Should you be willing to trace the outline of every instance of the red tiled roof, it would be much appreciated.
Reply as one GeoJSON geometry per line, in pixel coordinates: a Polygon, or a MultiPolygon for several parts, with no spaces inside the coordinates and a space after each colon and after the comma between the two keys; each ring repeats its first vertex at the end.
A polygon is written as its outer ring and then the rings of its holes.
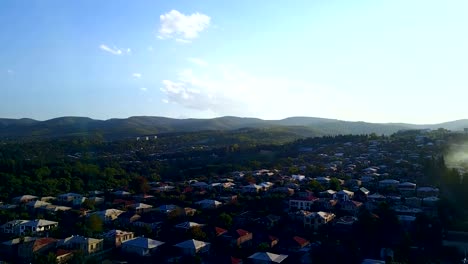
{"type": "Polygon", "coordinates": [[[310,242],[307,240],[298,236],[294,236],[293,239],[302,247],[309,244],[310,242]]]}
{"type": "Polygon", "coordinates": [[[238,264],[242,263],[242,259],[235,258],[231,256],[231,264],[238,264]]]}
{"type": "Polygon", "coordinates": [[[242,229],[237,229],[236,231],[238,235],[242,237],[243,236],[248,235],[250,232],[247,231],[242,229]]]}
{"type": "Polygon", "coordinates": [[[58,249],[56,253],[56,255],[57,257],[68,254],[68,253],[72,253],[74,251],[62,249],[58,249]]]}
{"type": "Polygon", "coordinates": [[[221,235],[227,232],[228,231],[222,228],[216,227],[215,226],[215,231],[217,236],[221,235]]]}
{"type": "Polygon", "coordinates": [[[36,251],[45,246],[51,243],[53,243],[57,241],[57,239],[53,238],[41,238],[39,239],[38,239],[34,242],[33,251],[36,251]]]}

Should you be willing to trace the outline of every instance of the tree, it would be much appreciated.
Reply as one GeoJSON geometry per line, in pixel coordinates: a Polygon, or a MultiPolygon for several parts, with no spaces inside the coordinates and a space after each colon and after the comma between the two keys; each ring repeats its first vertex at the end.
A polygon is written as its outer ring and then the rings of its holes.
{"type": "Polygon", "coordinates": [[[192,238],[198,240],[202,240],[206,239],[207,236],[205,232],[199,226],[195,226],[190,229],[189,233],[192,238]]]}
{"type": "Polygon", "coordinates": [[[86,227],[91,231],[94,233],[98,233],[103,231],[103,222],[101,218],[96,214],[92,214],[87,220],[86,223],[86,227]]]}
{"type": "Polygon", "coordinates": [[[311,180],[308,185],[308,188],[315,193],[316,193],[320,192],[324,190],[323,186],[316,180],[314,179],[315,180],[311,180]]]}
{"type": "Polygon", "coordinates": [[[150,187],[148,181],[145,177],[139,176],[134,176],[131,180],[129,184],[130,189],[134,192],[136,193],[140,193],[145,194],[150,190],[150,187]]]}
{"type": "Polygon", "coordinates": [[[342,189],[341,186],[341,181],[339,179],[335,178],[331,178],[329,184],[329,188],[336,191],[340,191],[342,189]]]}
{"type": "Polygon", "coordinates": [[[217,223],[219,223],[221,227],[227,228],[231,227],[232,223],[232,217],[228,214],[223,212],[223,213],[220,214],[217,219],[217,223]]]}

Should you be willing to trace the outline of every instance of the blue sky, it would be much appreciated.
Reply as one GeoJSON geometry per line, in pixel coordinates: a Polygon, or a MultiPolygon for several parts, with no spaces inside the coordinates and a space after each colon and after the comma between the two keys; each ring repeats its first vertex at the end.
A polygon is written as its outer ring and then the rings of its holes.
{"type": "Polygon", "coordinates": [[[43,120],[60,116],[87,116],[99,119],[140,115],[205,118],[229,115],[277,119],[293,116],[311,116],[377,122],[435,123],[468,117],[465,103],[468,97],[468,15],[468,1],[294,1],[223,1],[211,0],[161,1],[31,1],[4,0],[0,2],[0,116],[12,118],[28,117],[43,120]]]}

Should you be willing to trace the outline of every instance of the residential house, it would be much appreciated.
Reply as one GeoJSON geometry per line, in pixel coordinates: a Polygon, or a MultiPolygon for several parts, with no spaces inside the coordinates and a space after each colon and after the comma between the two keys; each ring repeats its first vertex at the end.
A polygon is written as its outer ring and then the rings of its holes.
{"type": "Polygon", "coordinates": [[[360,209],[363,205],[363,203],[356,201],[349,200],[347,201],[339,201],[338,203],[340,210],[346,212],[351,215],[356,216],[358,215],[360,209]]]}
{"type": "Polygon", "coordinates": [[[131,193],[126,191],[120,190],[116,191],[112,192],[114,193],[111,193],[117,197],[123,198],[127,198],[131,196],[131,193]]]}
{"type": "Polygon", "coordinates": [[[354,192],[353,192],[346,190],[342,190],[336,193],[335,192],[333,199],[335,199],[341,202],[343,201],[347,201],[351,200],[354,196],[354,192]]]}
{"type": "Polygon", "coordinates": [[[50,203],[38,200],[34,201],[33,201],[26,203],[26,205],[27,209],[31,212],[35,212],[37,209],[51,205],[50,203]]]}
{"type": "Polygon", "coordinates": [[[94,196],[94,197],[87,198],[86,200],[89,200],[92,204],[96,205],[100,205],[104,203],[105,201],[105,199],[101,197],[94,196]]]}
{"type": "Polygon", "coordinates": [[[184,207],[186,208],[183,208],[183,213],[184,211],[185,216],[194,216],[197,211],[196,209],[188,207],[184,207]]]}
{"type": "Polygon", "coordinates": [[[59,264],[64,264],[69,263],[69,262],[73,257],[73,255],[74,251],[70,250],[62,249],[58,248],[55,253],[56,257],[56,263],[59,264]]]}
{"type": "Polygon", "coordinates": [[[1,226],[0,225],[0,230],[4,233],[19,235],[32,234],[40,234],[48,231],[58,226],[58,222],[51,221],[40,219],[34,220],[15,220],[8,222],[1,226]]]}
{"type": "Polygon", "coordinates": [[[367,202],[370,191],[364,187],[360,187],[355,193],[354,191],[354,198],[356,201],[363,202],[367,202]]]}
{"type": "Polygon", "coordinates": [[[294,236],[292,239],[292,243],[288,248],[288,250],[295,252],[307,250],[307,252],[310,248],[309,249],[310,243],[310,241],[304,238],[298,236],[294,236]]]}
{"type": "Polygon", "coordinates": [[[428,197],[435,196],[433,197],[438,197],[439,195],[439,190],[438,188],[428,187],[419,187],[418,189],[417,187],[416,193],[417,197],[423,198],[428,197]]]}
{"type": "Polygon", "coordinates": [[[134,238],[134,233],[129,231],[115,230],[110,230],[103,235],[104,242],[113,246],[114,247],[120,247],[122,243],[126,241],[134,238]]]}
{"type": "Polygon", "coordinates": [[[17,238],[10,240],[1,243],[0,248],[0,262],[2,261],[17,262],[19,261],[18,250],[20,245],[24,243],[29,243],[33,242],[38,238],[26,236],[24,237],[17,238]]]}
{"type": "Polygon", "coordinates": [[[73,193],[64,193],[66,194],[61,194],[57,196],[57,202],[61,204],[65,204],[75,206],[79,206],[84,202],[85,198],[81,194],[73,193]]]}
{"type": "Polygon", "coordinates": [[[215,227],[214,232],[215,232],[215,236],[218,237],[219,237],[227,233],[228,231],[225,229],[219,227],[215,227]]]}
{"type": "Polygon", "coordinates": [[[237,229],[237,230],[224,234],[223,237],[229,241],[232,246],[243,247],[247,246],[251,246],[253,237],[252,233],[243,229],[237,229]]]}
{"type": "Polygon", "coordinates": [[[125,226],[126,225],[131,224],[137,221],[141,220],[142,216],[133,212],[128,211],[118,215],[117,219],[115,221],[120,224],[125,226]]]}
{"type": "Polygon", "coordinates": [[[345,182],[345,186],[351,190],[358,190],[362,184],[362,182],[360,180],[356,179],[350,179],[346,181],[345,182]]]}
{"type": "Polygon", "coordinates": [[[50,214],[56,214],[58,212],[63,212],[68,211],[72,209],[73,208],[65,206],[51,205],[47,205],[49,206],[39,208],[38,211],[42,211],[46,212],[50,214]]]}
{"type": "Polygon", "coordinates": [[[398,189],[402,195],[406,197],[413,196],[415,195],[416,188],[416,184],[414,183],[408,182],[404,182],[399,184],[398,189]]]}
{"type": "Polygon", "coordinates": [[[95,197],[102,196],[105,194],[103,193],[105,192],[96,190],[94,191],[90,191],[89,194],[91,197],[95,197]]]}
{"type": "Polygon", "coordinates": [[[255,264],[268,264],[281,263],[285,261],[287,259],[288,255],[269,253],[271,252],[258,252],[248,257],[250,263],[255,264]]]}
{"type": "Polygon", "coordinates": [[[92,215],[98,215],[104,223],[108,223],[113,221],[117,219],[119,215],[120,215],[125,212],[117,209],[105,209],[107,210],[98,211],[91,214],[92,215]]]}
{"type": "Polygon", "coordinates": [[[281,219],[281,217],[276,215],[270,214],[265,217],[263,217],[259,219],[259,223],[268,228],[271,228],[277,225],[281,219]]]}
{"type": "Polygon", "coordinates": [[[405,205],[409,206],[410,207],[420,208],[422,205],[422,198],[416,197],[407,197],[409,198],[405,198],[405,205]]]}
{"type": "Polygon", "coordinates": [[[325,198],[320,198],[320,199],[316,201],[316,209],[329,212],[334,210],[338,202],[339,201],[331,199],[325,198]]]}
{"type": "Polygon", "coordinates": [[[305,179],[305,175],[293,175],[291,176],[292,180],[296,181],[300,181],[299,182],[304,180],[305,179]]]}
{"type": "Polygon", "coordinates": [[[319,197],[322,198],[327,198],[332,199],[336,193],[336,191],[329,189],[330,190],[326,190],[319,193],[319,197]]]}
{"type": "Polygon", "coordinates": [[[392,189],[396,190],[398,187],[400,183],[398,180],[390,179],[387,179],[379,181],[379,189],[384,190],[388,189],[392,189]]]}
{"type": "Polygon", "coordinates": [[[38,238],[29,242],[19,243],[18,248],[18,255],[23,262],[31,262],[36,254],[39,254],[44,253],[53,249],[55,249],[58,240],[54,238],[51,238],[48,237],[44,238],[38,238]]]}
{"type": "Polygon", "coordinates": [[[0,230],[2,233],[9,234],[15,234],[19,233],[19,226],[31,220],[12,220],[0,226],[0,230]]]}
{"type": "Polygon", "coordinates": [[[23,195],[21,196],[15,197],[12,199],[12,203],[15,204],[25,204],[29,202],[38,200],[39,198],[39,197],[31,195],[23,195]]]}
{"type": "Polygon", "coordinates": [[[332,221],[335,217],[335,214],[321,211],[317,212],[307,212],[304,214],[303,223],[305,228],[313,228],[314,230],[318,230],[320,226],[327,224],[332,221]]]}
{"type": "Polygon", "coordinates": [[[174,246],[180,249],[182,254],[185,255],[193,256],[200,253],[208,253],[210,249],[210,243],[192,239],[179,243],[174,246]]]}
{"type": "Polygon", "coordinates": [[[228,196],[224,196],[218,197],[218,201],[219,200],[224,203],[229,204],[237,202],[238,196],[236,195],[230,195],[228,196]]]}
{"type": "Polygon", "coordinates": [[[143,214],[141,213],[149,212],[153,207],[154,206],[143,203],[135,203],[137,204],[133,204],[129,206],[128,205],[129,210],[130,210],[138,214],[143,214]]]}
{"type": "Polygon", "coordinates": [[[73,236],[69,237],[59,241],[58,246],[67,249],[77,250],[81,250],[85,255],[90,255],[94,253],[96,253],[103,250],[104,240],[102,239],[91,238],[80,236],[73,236]]]}
{"type": "Polygon", "coordinates": [[[206,209],[215,209],[221,206],[222,204],[221,202],[214,200],[208,199],[204,199],[206,200],[199,201],[194,204],[196,204],[200,206],[201,208],[206,209]]]}
{"type": "Polygon", "coordinates": [[[159,248],[166,243],[148,238],[141,237],[137,237],[123,242],[121,247],[123,252],[133,254],[135,254],[139,256],[151,256],[155,254],[158,249],[159,248]]]}
{"type": "Polygon", "coordinates": [[[58,226],[58,222],[45,220],[41,219],[35,219],[37,220],[33,220],[20,224],[19,227],[19,235],[30,234],[38,234],[43,233],[49,231],[58,226]]]}
{"type": "Polygon", "coordinates": [[[315,197],[312,197],[308,198],[300,198],[290,199],[289,202],[289,209],[292,210],[312,210],[313,208],[314,203],[319,200],[319,199],[315,197]]]}
{"type": "Polygon", "coordinates": [[[202,189],[204,189],[210,187],[208,186],[210,185],[205,182],[200,182],[196,181],[192,183],[189,185],[195,188],[202,189]]]}
{"type": "Polygon", "coordinates": [[[338,233],[347,233],[352,231],[353,227],[353,226],[358,220],[358,218],[353,216],[344,216],[337,219],[333,222],[333,231],[337,232],[338,233]]]}
{"type": "Polygon", "coordinates": [[[245,193],[257,193],[261,191],[262,190],[262,186],[255,184],[250,184],[246,186],[243,186],[242,188],[242,192],[245,193]]]}
{"type": "Polygon", "coordinates": [[[175,228],[178,229],[182,230],[187,231],[192,228],[197,227],[201,227],[205,226],[203,224],[199,224],[195,222],[187,222],[189,221],[185,222],[175,225],[175,228]]]}
{"type": "Polygon", "coordinates": [[[168,214],[169,214],[177,210],[178,209],[179,209],[181,208],[177,206],[172,204],[168,204],[170,205],[162,205],[158,207],[158,209],[161,213],[168,214]]]}
{"type": "Polygon", "coordinates": [[[321,185],[326,188],[329,186],[329,183],[331,179],[329,178],[331,177],[318,177],[314,179],[321,185]]]}

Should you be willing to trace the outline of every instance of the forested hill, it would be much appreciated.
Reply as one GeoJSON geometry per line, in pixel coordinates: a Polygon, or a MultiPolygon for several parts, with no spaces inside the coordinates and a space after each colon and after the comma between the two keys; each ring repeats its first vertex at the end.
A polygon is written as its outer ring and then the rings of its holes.
{"type": "Polygon", "coordinates": [[[294,117],[278,120],[264,120],[255,118],[223,117],[208,119],[177,119],[161,117],[136,116],[131,118],[119,119],[97,120],[85,117],[63,117],[42,121],[24,118],[20,119],[0,119],[0,139],[44,139],[49,138],[100,135],[107,139],[116,139],[175,132],[193,132],[213,130],[236,130],[244,128],[278,130],[285,131],[302,136],[311,136],[345,134],[391,134],[400,130],[433,128],[443,128],[454,130],[462,130],[468,126],[468,119],[444,123],[428,125],[398,124],[385,124],[361,122],[353,122],[322,118],[308,117],[294,117]]]}

